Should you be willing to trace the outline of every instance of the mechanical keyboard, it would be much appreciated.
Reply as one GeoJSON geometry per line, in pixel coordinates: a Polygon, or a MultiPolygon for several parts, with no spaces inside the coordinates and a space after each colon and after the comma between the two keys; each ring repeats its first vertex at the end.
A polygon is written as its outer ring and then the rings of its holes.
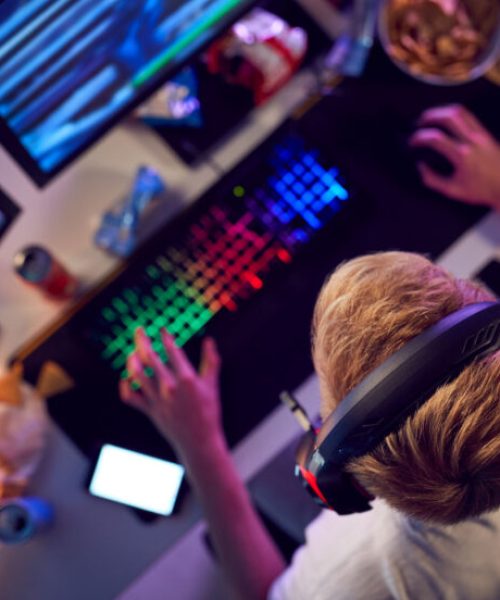
{"type": "Polygon", "coordinates": [[[320,152],[298,135],[287,133],[268,148],[259,159],[259,169],[224,191],[217,189],[206,206],[175,235],[175,242],[166,237],[164,248],[148,257],[134,272],[124,276],[123,281],[104,302],[98,302],[86,333],[102,359],[115,371],[126,377],[126,358],[134,348],[133,335],[136,327],[143,327],[152,338],[154,349],[164,357],[159,332],[164,326],[182,347],[220,313],[238,311],[241,304],[262,292],[276,269],[293,262],[295,255],[305,245],[339,213],[350,200],[350,195],[337,169],[320,157],[320,152]]]}

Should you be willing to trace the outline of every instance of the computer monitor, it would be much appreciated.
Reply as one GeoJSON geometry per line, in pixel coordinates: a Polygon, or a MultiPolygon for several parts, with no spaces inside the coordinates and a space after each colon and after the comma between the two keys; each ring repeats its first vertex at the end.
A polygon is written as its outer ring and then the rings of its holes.
{"type": "Polygon", "coordinates": [[[171,76],[178,68],[253,4],[254,0],[0,0],[0,141],[38,185],[44,185],[171,76]]]}

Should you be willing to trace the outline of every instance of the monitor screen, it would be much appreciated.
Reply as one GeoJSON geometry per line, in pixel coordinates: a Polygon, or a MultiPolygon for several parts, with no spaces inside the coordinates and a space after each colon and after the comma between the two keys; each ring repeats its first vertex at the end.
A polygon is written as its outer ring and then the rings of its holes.
{"type": "Polygon", "coordinates": [[[155,90],[185,61],[253,4],[256,0],[4,0],[0,2],[0,141],[38,184],[42,185],[80,154],[123,116],[155,90]]]}

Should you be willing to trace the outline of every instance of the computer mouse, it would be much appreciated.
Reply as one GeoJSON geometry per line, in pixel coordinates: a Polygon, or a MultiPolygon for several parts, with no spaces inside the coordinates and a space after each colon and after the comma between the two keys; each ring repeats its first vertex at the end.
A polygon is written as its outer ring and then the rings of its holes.
{"type": "Polygon", "coordinates": [[[454,174],[455,169],[454,165],[441,153],[431,148],[425,147],[419,147],[417,148],[411,148],[411,153],[416,163],[424,163],[430,168],[438,174],[445,177],[449,177],[454,174]]]}

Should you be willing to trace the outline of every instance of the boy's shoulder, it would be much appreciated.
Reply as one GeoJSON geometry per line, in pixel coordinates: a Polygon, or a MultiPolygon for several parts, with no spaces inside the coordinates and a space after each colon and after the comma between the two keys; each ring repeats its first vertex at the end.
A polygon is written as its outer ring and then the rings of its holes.
{"type": "Polygon", "coordinates": [[[381,500],[376,500],[371,512],[341,517],[330,511],[323,511],[307,529],[305,545],[296,554],[289,569],[276,584],[271,599],[311,597],[320,600],[334,599],[339,600],[366,597],[376,600],[393,598],[408,599],[439,597],[455,597],[453,590],[470,590],[470,596],[479,600],[500,598],[500,566],[495,558],[500,539],[500,511],[452,526],[442,526],[423,523],[397,512],[381,500]]]}

